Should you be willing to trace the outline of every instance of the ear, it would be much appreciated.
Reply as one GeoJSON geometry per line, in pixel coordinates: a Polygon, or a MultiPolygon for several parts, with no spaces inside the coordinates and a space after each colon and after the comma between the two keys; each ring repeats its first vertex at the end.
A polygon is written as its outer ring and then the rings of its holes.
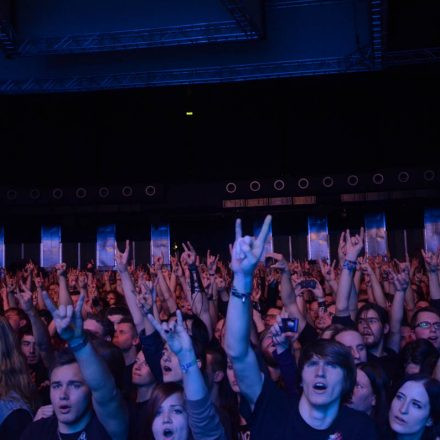
{"type": "Polygon", "coordinates": [[[202,363],[200,359],[197,359],[197,363],[199,370],[202,366],[202,363]]]}
{"type": "Polygon", "coordinates": [[[221,382],[224,378],[225,377],[225,373],[223,371],[219,370],[214,373],[214,382],[217,383],[221,382]]]}
{"type": "Polygon", "coordinates": [[[27,321],[25,319],[21,319],[19,322],[19,324],[20,328],[21,328],[27,325],[27,321]]]}
{"type": "Polygon", "coordinates": [[[384,327],[384,334],[388,334],[390,329],[389,324],[385,324],[384,327]]]}
{"type": "Polygon", "coordinates": [[[139,337],[135,337],[133,340],[132,345],[137,346],[140,342],[139,337]]]}
{"type": "Polygon", "coordinates": [[[433,421],[431,417],[429,417],[426,423],[427,428],[428,427],[431,427],[433,425],[433,421]]]}
{"type": "Polygon", "coordinates": [[[373,395],[372,399],[372,403],[371,401],[373,407],[376,406],[376,397],[377,396],[373,395]]]}

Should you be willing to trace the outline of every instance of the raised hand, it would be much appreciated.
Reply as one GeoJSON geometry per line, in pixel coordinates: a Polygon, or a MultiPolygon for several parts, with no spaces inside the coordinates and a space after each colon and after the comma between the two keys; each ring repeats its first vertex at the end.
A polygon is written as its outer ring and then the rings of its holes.
{"type": "Polygon", "coordinates": [[[60,305],[58,308],[54,305],[47,292],[43,291],[43,299],[46,306],[53,318],[57,331],[61,338],[70,343],[75,340],[81,340],[84,338],[83,325],[82,327],[83,322],[81,312],[85,299],[85,295],[82,293],[74,310],[72,305],[66,305],[68,306],[60,305]]]}
{"type": "Polygon", "coordinates": [[[439,253],[435,254],[430,252],[425,252],[422,248],[421,252],[424,259],[425,265],[428,272],[438,272],[440,264],[440,255],[439,253]]]}
{"type": "Polygon", "coordinates": [[[80,273],[79,273],[78,277],[76,280],[76,284],[79,290],[83,289],[87,289],[87,275],[82,272],[80,273]]]}
{"type": "Polygon", "coordinates": [[[265,256],[268,257],[272,258],[277,261],[276,262],[275,264],[270,267],[274,268],[279,269],[284,272],[288,270],[289,266],[283,255],[280,253],[269,253],[265,256]]]}
{"type": "Polygon", "coordinates": [[[207,253],[207,266],[209,274],[214,274],[217,266],[218,258],[219,260],[219,255],[216,256],[216,257],[210,254],[210,250],[208,250],[207,253]]]}
{"type": "Polygon", "coordinates": [[[341,264],[341,266],[344,261],[346,256],[346,247],[345,232],[342,232],[340,238],[338,246],[338,258],[341,264]]]}
{"type": "Polygon", "coordinates": [[[123,272],[127,271],[127,266],[129,254],[130,246],[130,241],[126,239],[126,244],[124,252],[121,252],[116,244],[115,254],[115,258],[116,266],[118,271],[123,272]]]}
{"type": "Polygon", "coordinates": [[[350,232],[347,228],[345,238],[346,259],[352,261],[356,261],[358,256],[361,251],[363,247],[364,239],[364,229],[365,228],[361,227],[360,234],[357,234],[352,237],[350,236],[350,232]]]}
{"type": "Polygon", "coordinates": [[[27,314],[31,312],[34,308],[33,303],[33,297],[32,292],[28,289],[26,287],[23,283],[19,283],[22,291],[18,291],[15,295],[19,302],[20,306],[23,310],[27,314]]]}
{"type": "Polygon", "coordinates": [[[194,248],[188,240],[187,245],[184,244],[186,243],[182,243],[183,249],[184,247],[184,252],[181,257],[181,261],[183,260],[187,265],[195,264],[197,255],[195,250],[194,248]]]}
{"type": "Polygon", "coordinates": [[[59,277],[66,277],[66,263],[60,263],[55,266],[57,275],[59,277]]]}
{"type": "Polygon", "coordinates": [[[179,359],[188,354],[194,353],[191,339],[187,332],[183,323],[182,315],[180,310],[176,310],[177,320],[174,324],[169,324],[165,322],[161,325],[151,314],[147,316],[151,323],[161,336],[167,343],[169,347],[179,359]]]}
{"type": "Polygon", "coordinates": [[[406,292],[410,282],[409,270],[409,266],[406,266],[403,271],[399,274],[394,273],[396,272],[391,271],[391,281],[393,281],[396,291],[405,292],[406,292]]]}

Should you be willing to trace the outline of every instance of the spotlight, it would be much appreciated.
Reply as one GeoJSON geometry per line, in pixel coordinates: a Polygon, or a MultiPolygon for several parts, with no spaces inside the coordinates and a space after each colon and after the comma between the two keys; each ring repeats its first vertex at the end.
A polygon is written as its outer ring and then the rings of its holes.
{"type": "Polygon", "coordinates": [[[155,186],[149,185],[145,188],[145,194],[150,197],[154,196],[156,192],[156,190],[155,186]]]}
{"type": "Polygon", "coordinates": [[[323,178],[322,181],[323,186],[327,188],[331,188],[334,184],[334,179],[332,177],[328,176],[327,176],[323,178]]]}
{"type": "Polygon", "coordinates": [[[349,175],[347,179],[347,181],[348,185],[353,186],[357,186],[359,182],[359,180],[358,176],[354,175],[349,175]]]}
{"type": "Polygon", "coordinates": [[[425,170],[423,176],[425,181],[430,182],[434,180],[435,178],[435,172],[432,170],[425,170]]]}
{"type": "Polygon", "coordinates": [[[298,180],[298,187],[303,190],[308,188],[310,184],[309,180],[305,178],[302,178],[298,180]]]}
{"type": "Polygon", "coordinates": [[[56,188],[52,190],[52,197],[57,200],[61,199],[63,196],[63,190],[60,188],[56,188]]]}
{"type": "Polygon", "coordinates": [[[384,181],[384,176],[382,174],[378,173],[377,173],[373,175],[372,180],[374,184],[379,185],[383,183],[384,181]]]}
{"type": "Polygon", "coordinates": [[[18,195],[16,190],[12,189],[11,189],[7,191],[6,196],[8,200],[13,201],[11,200],[16,200],[18,195]]]}
{"type": "Polygon", "coordinates": [[[261,185],[259,181],[253,180],[249,185],[250,190],[254,192],[256,192],[260,190],[261,189],[261,185]]]}
{"type": "Polygon", "coordinates": [[[228,193],[231,194],[235,193],[237,189],[236,183],[230,182],[228,183],[227,183],[225,188],[228,193]]]}
{"type": "Polygon", "coordinates": [[[33,188],[35,189],[31,189],[29,193],[29,197],[33,200],[36,200],[40,198],[41,194],[39,189],[33,188]]]}
{"type": "Polygon", "coordinates": [[[121,191],[121,194],[125,197],[131,197],[133,194],[133,188],[129,186],[124,186],[121,191]]]}
{"type": "Polygon", "coordinates": [[[110,195],[110,191],[108,187],[100,187],[98,190],[98,194],[100,198],[106,198],[110,195]]]}
{"type": "Polygon", "coordinates": [[[283,180],[279,179],[278,179],[274,181],[273,185],[274,189],[278,191],[282,191],[285,187],[285,182],[283,180]]]}
{"type": "Polygon", "coordinates": [[[85,188],[81,187],[78,187],[75,192],[75,196],[79,199],[85,199],[83,198],[87,197],[87,190],[85,188]]]}
{"type": "Polygon", "coordinates": [[[409,181],[410,177],[409,173],[405,171],[400,171],[398,175],[398,181],[401,183],[407,183],[409,181]]]}

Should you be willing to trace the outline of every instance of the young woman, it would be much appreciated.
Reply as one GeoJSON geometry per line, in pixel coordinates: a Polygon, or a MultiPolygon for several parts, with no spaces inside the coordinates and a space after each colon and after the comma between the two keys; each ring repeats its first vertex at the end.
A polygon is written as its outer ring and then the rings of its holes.
{"type": "Polygon", "coordinates": [[[392,434],[386,437],[401,440],[437,440],[440,436],[440,382],[426,375],[410,375],[405,378],[398,389],[391,403],[389,414],[389,423],[392,434]]]}
{"type": "Polygon", "coordinates": [[[19,348],[14,334],[6,318],[0,316],[0,438],[3,440],[15,440],[19,438],[22,432],[32,421],[31,407],[32,395],[32,384],[25,360],[19,348]]]}

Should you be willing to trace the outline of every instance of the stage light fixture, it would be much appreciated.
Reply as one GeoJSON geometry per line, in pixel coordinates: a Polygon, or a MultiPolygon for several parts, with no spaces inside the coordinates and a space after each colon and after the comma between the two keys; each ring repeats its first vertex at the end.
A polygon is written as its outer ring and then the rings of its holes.
{"type": "Polygon", "coordinates": [[[334,184],[334,180],[331,176],[327,176],[322,179],[322,183],[325,188],[331,188],[334,184]]]}
{"type": "Polygon", "coordinates": [[[56,188],[52,190],[52,197],[57,200],[61,199],[63,196],[63,190],[60,188],[56,188]]]}
{"type": "Polygon", "coordinates": [[[121,194],[125,197],[131,197],[133,194],[133,188],[130,186],[124,186],[121,191],[121,194]]]}
{"type": "Polygon", "coordinates": [[[373,183],[377,185],[381,185],[384,181],[384,177],[381,173],[377,173],[373,175],[372,179],[373,183]]]}
{"type": "Polygon", "coordinates": [[[274,181],[273,185],[274,189],[278,191],[282,191],[285,187],[285,183],[282,179],[278,179],[274,181]]]}
{"type": "Polygon", "coordinates": [[[156,192],[156,190],[155,186],[151,185],[147,185],[145,189],[145,194],[150,197],[154,196],[156,192]]]}
{"type": "Polygon", "coordinates": [[[226,184],[225,188],[228,193],[231,194],[235,193],[237,189],[237,185],[234,182],[230,182],[226,184]]]}
{"type": "Polygon", "coordinates": [[[303,190],[307,189],[310,185],[310,183],[308,179],[306,178],[300,178],[298,181],[298,187],[303,190]]]}
{"type": "Polygon", "coordinates": [[[18,194],[16,190],[12,189],[9,189],[6,194],[7,200],[12,201],[17,199],[18,194]]]}
{"type": "Polygon", "coordinates": [[[39,189],[35,188],[34,188],[29,191],[29,196],[32,200],[36,200],[40,198],[41,197],[41,193],[39,189]]]}
{"type": "Polygon", "coordinates": [[[400,171],[398,175],[398,181],[401,183],[407,183],[409,181],[410,177],[409,173],[405,171],[400,171]]]}
{"type": "Polygon", "coordinates": [[[85,199],[83,198],[87,197],[87,190],[85,189],[86,188],[80,187],[76,189],[75,194],[76,198],[81,199],[85,199]]]}
{"type": "Polygon", "coordinates": [[[433,170],[427,169],[429,170],[425,170],[423,176],[425,181],[428,182],[432,182],[435,178],[435,172],[433,170]]]}
{"type": "Polygon", "coordinates": [[[100,198],[106,198],[110,195],[110,191],[108,187],[100,187],[98,190],[98,194],[100,198]]]}
{"type": "Polygon", "coordinates": [[[259,181],[255,180],[251,182],[250,181],[249,188],[252,192],[256,192],[260,190],[261,189],[261,185],[259,181]]]}
{"type": "Polygon", "coordinates": [[[354,175],[349,175],[347,179],[347,184],[353,187],[358,185],[359,181],[359,180],[358,176],[354,175]]]}

